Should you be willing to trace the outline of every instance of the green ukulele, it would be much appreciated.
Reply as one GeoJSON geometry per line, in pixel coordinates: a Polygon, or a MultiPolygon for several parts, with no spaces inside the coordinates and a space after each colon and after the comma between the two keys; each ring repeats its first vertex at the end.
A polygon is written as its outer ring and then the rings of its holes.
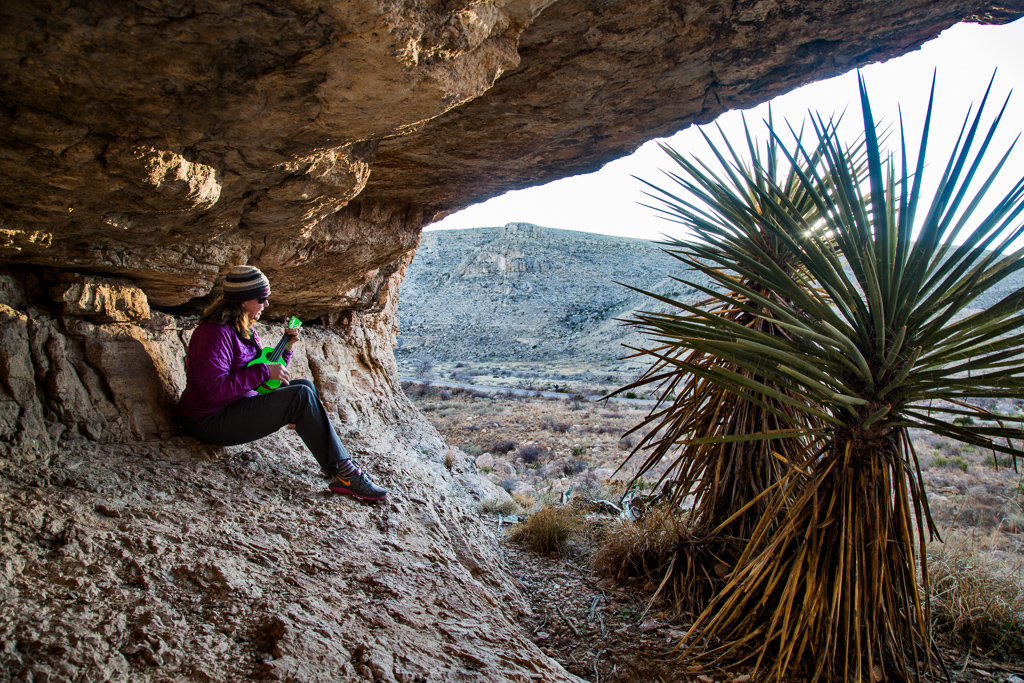
{"type": "MultiPolygon", "coordinates": [[[[259,356],[258,356],[248,363],[248,367],[259,364],[268,364],[287,365],[283,359],[283,355],[290,340],[291,336],[285,333],[275,347],[264,347],[259,356]]],[[[280,380],[272,379],[268,379],[265,383],[257,387],[256,391],[261,394],[269,394],[279,387],[281,384],[280,380]]],[[[287,329],[295,329],[301,327],[302,322],[297,318],[293,316],[287,320],[287,329]]]]}

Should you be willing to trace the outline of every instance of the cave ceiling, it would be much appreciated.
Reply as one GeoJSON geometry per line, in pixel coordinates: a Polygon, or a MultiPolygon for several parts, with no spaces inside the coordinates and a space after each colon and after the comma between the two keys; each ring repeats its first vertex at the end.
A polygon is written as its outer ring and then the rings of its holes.
{"type": "Polygon", "coordinates": [[[343,2],[299,0],[265,3],[219,0],[5,1],[0,13],[0,257],[13,269],[30,267],[125,278],[143,289],[155,307],[173,307],[207,299],[227,266],[248,262],[270,274],[276,298],[309,317],[369,305],[400,257],[418,244],[420,229],[434,219],[503,192],[597,169],[649,140],[770,99],[803,84],[907,53],[961,20],[1000,24],[1024,15],[1024,0],[997,3],[974,0],[530,0],[343,2]]]}

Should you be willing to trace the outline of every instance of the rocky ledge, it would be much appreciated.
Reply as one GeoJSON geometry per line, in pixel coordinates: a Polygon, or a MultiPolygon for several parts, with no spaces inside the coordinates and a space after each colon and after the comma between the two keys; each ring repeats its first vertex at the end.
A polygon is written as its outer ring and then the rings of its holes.
{"type": "MultiPolygon", "coordinates": [[[[291,364],[296,375],[316,379],[341,436],[355,458],[391,493],[386,504],[366,504],[328,492],[312,457],[289,428],[245,447],[210,448],[177,433],[171,413],[173,399],[183,384],[183,352],[195,320],[151,312],[141,291],[117,282],[84,279],[52,288],[48,308],[27,303],[30,293],[9,276],[0,279],[0,351],[7,360],[0,372],[0,642],[0,666],[15,680],[47,681],[267,680],[488,681],[576,680],[532,644],[516,622],[529,608],[496,552],[495,539],[480,521],[475,507],[486,498],[508,499],[506,493],[478,475],[467,455],[449,447],[401,393],[392,353],[392,294],[376,316],[356,316],[343,326],[306,328],[291,364]]],[[[262,335],[275,339],[281,329],[269,324],[262,335]]]]}

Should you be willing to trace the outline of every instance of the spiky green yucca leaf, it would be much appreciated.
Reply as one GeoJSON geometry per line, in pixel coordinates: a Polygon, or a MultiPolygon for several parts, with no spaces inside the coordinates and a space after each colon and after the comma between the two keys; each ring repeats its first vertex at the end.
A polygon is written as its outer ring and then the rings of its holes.
{"type": "MultiPolygon", "coordinates": [[[[982,106],[965,124],[930,202],[921,195],[931,102],[915,168],[908,167],[902,130],[900,163],[882,154],[863,81],[861,85],[866,164],[841,144],[832,124],[814,119],[814,145],[779,146],[797,178],[798,193],[780,191],[755,158],[749,170],[733,162],[725,183],[687,161],[674,179],[686,192],[661,191],[665,209],[699,236],[692,242],[669,242],[669,249],[690,267],[710,278],[715,285],[702,289],[718,306],[694,306],[658,297],[681,312],[640,314],[635,323],[656,341],[654,378],[668,386],[687,386],[692,404],[675,400],[666,415],[707,414],[714,388],[741,397],[773,418],[773,429],[720,435],[725,443],[801,443],[777,452],[785,467],[758,502],[760,514],[726,583],[691,629],[690,655],[721,641],[713,652],[728,657],[748,651],[777,678],[802,673],[849,680],[875,676],[918,677],[932,656],[927,603],[917,592],[918,561],[927,587],[923,540],[932,527],[916,456],[906,430],[914,426],[1020,457],[1023,434],[975,401],[1019,397],[1024,386],[1024,290],[1013,291],[989,307],[978,307],[978,299],[1024,267],[1020,252],[1008,251],[1022,233],[1023,180],[982,217],[974,216],[1006,155],[986,178],[977,177],[1000,116],[982,133],[982,106]],[[953,424],[955,415],[972,415],[975,425],[953,424]],[[724,311],[748,315],[746,324],[724,311]],[[780,431],[798,436],[777,440],[780,431]]],[[[682,434],[678,418],[670,430],[685,451],[691,434],[682,434]]],[[[716,468],[705,459],[701,469],[705,476],[716,468]]],[[[772,140],[782,140],[770,124],[772,140]]]]}
{"type": "MultiPolygon", "coordinates": [[[[686,575],[717,574],[722,566],[732,566],[741,553],[745,541],[763,515],[765,494],[779,484],[788,463],[803,460],[810,441],[823,427],[807,420],[808,408],[775,385],[743,394],[733,390],[751,389],[755,378],[749,371],[723,363],[698,345],[680,345],[668,336],[664,345],[643,352],[658,359],[641,379],[621,391],[645,384],[661,384],[662,395],[677,397],[660,405],[635,429],[651,428],[632,453],[650,452],[635,474],[639,477],[668,456],[675,458],[662,477],[670,502],[679,506],[688,495],[696,501],[687,519],[686,543],[680,543],[681,553],[688,555],[672,565],[686,575]],[[679,367],[700,368],[705,372],[680,372],[679,367]],[[704,373],[718,377],[711,382],[704,373]]],[[[715,256],[722,262],[736,261],[735,249],[747,250],[745,255],[775,269],[775,277],[799,277],[786,245],[761,224],[765,221],[780,221],[784,230],[798,224],[803,231],[816,219],[817,210],[795,172],[787,166],[775,140],[769,140],[764,156],[748,132],[745,150],[754,161],[742,174],[743,158],[734,147],[716,155],[721,173],[706,164],[697,165],[667,149],[686,174],[671,177],[704,206],[689,203],[693,228],[710,236],[723,229],[736,236],[715,256]],[[754,219],[748,213],[761,202],[759,192],[771,195],[790,209],[783,219],[763,211],[754,219]]],[[[749,292],[723,300],[706,311],[692,307],[696,315],[707,314],[724,326],[753,327],[768,336],[789,336],[774,320],[768,309],[773,307],[791,317],[794,303],[774,295],[770,283],[752,278],[748,272],[737,274],[716,270],[715,277],[727,290],[736,278],[746,282],[749,292]]],[[[675,591],[683,600],[676,605],[680,612],[700,611],[713,590],[675,591]]],[[[685,261],[684,254],[669,252],[685,261]]]]}

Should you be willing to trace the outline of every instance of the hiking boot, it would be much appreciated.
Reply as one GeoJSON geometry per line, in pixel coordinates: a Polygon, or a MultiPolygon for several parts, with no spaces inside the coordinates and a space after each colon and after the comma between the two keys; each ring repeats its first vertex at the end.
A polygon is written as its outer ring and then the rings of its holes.
{"type": "Polygon", "coordinates": [[[346,476],[335,474],[328,484],[329,490],[338,493],[351,495],[364,500],[375,501],[385,500],[387,491],[373,483],[369,475],[356,468],[355,472],[346,476]]]}

